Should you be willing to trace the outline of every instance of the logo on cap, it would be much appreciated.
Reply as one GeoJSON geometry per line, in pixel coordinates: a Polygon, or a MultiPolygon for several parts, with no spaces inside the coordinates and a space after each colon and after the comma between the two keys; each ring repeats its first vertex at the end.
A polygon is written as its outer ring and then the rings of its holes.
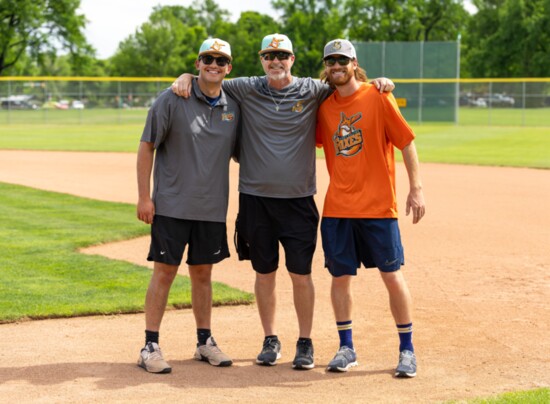
{"type": "Polygon", "coordinates": [[[212,45],[211,45],[210,49],[217,51],[220,51],[222,47],[223,47],[226,45],[219,43],[216,39],[212,45]]]}
{"type": "Polygon", "coordinates": [[[342,47],[342,45],[340,41],[335,41],[332,46],[333,49],[336,50],[340,50],[342,47]]]}
{"type": "Polygon", "coordinates": [[[279,47],[280,42],[282,42],[285,40],[283,39],[278,39],[275,37],[273,37],[271,42],[267,47],[267,48],[271,48],[278,49],[279,47]]]}

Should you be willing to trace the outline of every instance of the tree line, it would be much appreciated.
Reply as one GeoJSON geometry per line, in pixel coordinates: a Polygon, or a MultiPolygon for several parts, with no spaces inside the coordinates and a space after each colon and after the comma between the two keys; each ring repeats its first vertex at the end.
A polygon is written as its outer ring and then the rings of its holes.
{"type": "Polygon", "coordinates": [[[281,17],[277,19],[257,12],[243,12],[236,22],[231,22],[229,11],[220,8],[214,0],[201,0],[190,6],[155,6],[146,22],[119,44],[116,53],[106,60],[99,60],[83,33],[86,22],[85,16],[77,13],[81,0],[0,0],[0,75],[7,76],[117,76],[174,77],[185,71],[193,71],[198,48],[206,37],[220,37],[230,42],[234,56],[232,77],[264,74],[257,58],[261,40],[266,34],[277,32],[286,34],[293,42],[296,58],[293,75],[319,77],[324,44],[333,38],[347,38],[353,41],[455,41],[461,37],[461,77],[489,78],[494,77],[550,77],[550,0],[472,0],[478,11],[470,15],[461,0],[273,0],[271,4],[281,17]]]}

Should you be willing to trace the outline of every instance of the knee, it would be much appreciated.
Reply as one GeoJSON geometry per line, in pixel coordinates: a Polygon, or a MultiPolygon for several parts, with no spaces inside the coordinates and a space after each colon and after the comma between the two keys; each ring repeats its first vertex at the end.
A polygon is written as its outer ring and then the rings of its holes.
{"type": "Polygon", "coordinates": [[[155,269],[154,272],[153,276],[157,283],[158,283],[165,286],[170,286],[174,280],[176,275],[177,275],[177,266],[174,270],[174,268],[169,268],[155,269]]]}
{"type": "Polygon", "coordinates": [[[389,291],[395,291],[402,290],[406,288],[406,284],[401,272],[399,270],[394,272],[386,273],[382,273],[382,277],[386,286],[389,291]]]}
{"type": "Polygon", "coordinates": [[[312,276],[310,274],[306,275],[301,275],[290,273],[293,284],[295,287],[306,288],[313,288],[312,276]]]}

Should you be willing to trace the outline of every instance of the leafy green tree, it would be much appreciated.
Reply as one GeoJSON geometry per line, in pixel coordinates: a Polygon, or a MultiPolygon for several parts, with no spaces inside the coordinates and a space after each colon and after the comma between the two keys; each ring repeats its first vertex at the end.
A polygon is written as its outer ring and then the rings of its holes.
{"type": "Polygon", "coordinates": [[[331,39],[342,37],[346,28],[341,16],[341,10],[337,1],[329,0],[274,0],[271,5],[282,13],[282,24],[281,33],[287,35],[292,41],[296,58],[292,74],[303,76],[319,77],[319,73],[322,68],[322,61],[324,45],[331,39]]]}
{"type": "Polygon", "coordinates": [[[468,35],[465,39],[465,55],[470,72],[473,77],[550,77],[550,0],[477,0],[473,2],[478,9],[477,15],[471,19],[468,31],[468,35]]]}
{"type": "Polygon", "coordinates": [[[262,38],[269,33],[274,33],[280,31],[280,26],[272,17],[255,12],[250,11],[241,13],[240,17],[235,24],[225,22],[213,27],[212,36],[221,38],[227,41],[231,44],[233,60],[233,68],[230,77],[254,76],[260,76],[265,74],[261,66],[259,59],[258,51],[260,50],[262,38]]]}
{"type": "Polygon", "coordinates": [[[194,19],[193,9],[179,6],[156,6],[147,23],[143,23],[135,33],[120,43],[117,51],[110,61],[112,75],[123,76],[144,76],[157,77],[176,76],[182,71],[193,71],[197,45],[206,35],[206,31],[203,27],[187,23],[188,19],[194,19]]]}
{"type": "Polygon", "coordinates": [[[80,4],[80,0],[0,0],[0,74],[4,75],[10,72],[10,69],[16,67],[18,61],[27,53],[29,58],[39,64],[43,63],[46,57],[55,58],[58,48],[68,52],[73,74],[79,74],[93,53],[92,49],[87,43],[82,30],[85,25],[85,19],[83,15],[78,15],[76,12],[80,4]]]}
{"type": "Polygon", "coordinates": [[[455,40],[469,19],[469,15],[463,5],[463,0],[345,0],[344,5],[344,16],[350,40],[371,41],[450,41],[455,40]]]}

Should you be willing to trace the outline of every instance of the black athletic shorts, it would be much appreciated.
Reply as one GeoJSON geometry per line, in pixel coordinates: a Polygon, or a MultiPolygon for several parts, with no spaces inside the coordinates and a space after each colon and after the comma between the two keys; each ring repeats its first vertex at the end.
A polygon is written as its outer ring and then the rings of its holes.
{"type": "Polygon", "coordinates": [[[246,254],[239,254],[239,259],[250,259],[254,270],[259,273],[266,274],[277,270],[279,259],[279,242],[284,247],[287,270],[292,273],[306,275],[311,273],[312,261],[316,246],[319,215],[313,197],[293,198],[288,199],[260,197],[241,193],[239,197],[239,212],[236,227],[239,243],[247,247],[246,254]]]}
{"type": "Polygon", "coordinates": [[[180,266],[185,248],[189,244],[187,265],[215,264],[230,256],[228,249],[226,223],[179,219],[163,216],[155,215],[151,229],[151,244],[147,260],[172,265],[180,266]]]}

